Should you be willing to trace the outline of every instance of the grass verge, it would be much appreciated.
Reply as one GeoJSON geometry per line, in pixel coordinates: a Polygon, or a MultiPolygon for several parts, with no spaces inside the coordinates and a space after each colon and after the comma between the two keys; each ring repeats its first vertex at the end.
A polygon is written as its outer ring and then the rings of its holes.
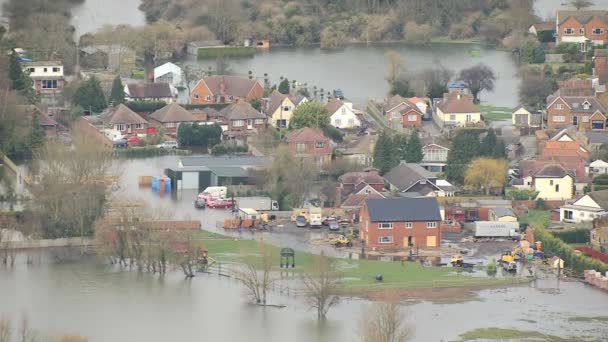
{"type": "Polygon", "coordinates": [[[523,331],[514,329],[496,328],[479,328],[460,335],[460,341],[492,340],[499,341],[509,341],[550,342],[565,342],[569,341],[576,342],[586,341],[575,337],[564,338],[552,335],[543,334],[535,331],[523,331]]]}
{"type": "Polygon", "coordinates": [[[547,227],[550,220],[550,212],[545,210],[537,210],[531,209],[524,215],[519,218],[519,222],[526,225],[535,226],[547,227]]]}

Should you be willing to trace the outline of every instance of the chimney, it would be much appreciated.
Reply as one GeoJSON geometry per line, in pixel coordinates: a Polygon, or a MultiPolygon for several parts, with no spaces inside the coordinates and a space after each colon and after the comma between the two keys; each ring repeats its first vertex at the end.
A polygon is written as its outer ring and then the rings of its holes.
{"type": "Polygon", "coordinates": [[[457,95],[457,99],[460,100],[461,99],[461,95],[459,92],[457,95]]]}
{"type": "Polygon", "coordinates": [[[223,77],[220,82],[219,87],[220,95],[225,95],[225,83],[223,77]]]}

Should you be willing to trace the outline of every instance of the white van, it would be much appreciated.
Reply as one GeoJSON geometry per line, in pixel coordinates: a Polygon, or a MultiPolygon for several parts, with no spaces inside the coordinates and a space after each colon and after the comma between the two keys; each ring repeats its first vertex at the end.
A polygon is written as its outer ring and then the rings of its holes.
{"type": "Polygon", "coordinates": [[[223,186],[216,186],[214,187],[208,187],[200,194],[198,195],[199,199],[205,199],[206,197],[210,197],[214,199],[225,199],[227,194],[227,187],[223,186]]]}

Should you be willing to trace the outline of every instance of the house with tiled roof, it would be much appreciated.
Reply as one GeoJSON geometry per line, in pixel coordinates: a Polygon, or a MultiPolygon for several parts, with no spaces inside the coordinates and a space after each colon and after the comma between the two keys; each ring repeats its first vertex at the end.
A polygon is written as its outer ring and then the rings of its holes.
{"type": "Polygon", "coordinates": [[[541,114],[531,108],[523,105],[519,105],[512,110],[512,122],[514,126],[521,128],[540,127],[542,119],[541,114]]]}
{"type": "Polygon", "coordinates": [[[300,94],[296,95],[283,94],[275,90],[274,90],[267,99],[263,102],[264,111],[268,117],[271,125],[278,128],[285,128],[289,127],[289,123],[296,107],[308,101],[306,97],[300,94]]]}
{"type": "MultiPolygon", "coordinates": [[[[392,122],[396,121],[400,123],[402,127],[421,127],[423,114],[424,114],[417,105],[404,98],[399,95],[395,95],[387,99],[383,107],[383,112],[392,122]]],[[[413,97],[414,101],[420,102],[421,100],[413,97]]]]}
{"type": "Polygon", "coordinates": [[[162,101],[166,103],[170,103],[174,102],[174,93],[176,96],[177,90],[171,87],[169,83],[165,83],[161,82],[157,83],[147,82],[139,82],[137,83],[129,83],[124,86],[125,100],[128,101],[162,101]]]}
{"type": "Polygon", "coordinates": [[[219,115],[222,120],[226,121],[227,125],[228,131],[232,132],[241,131],[239,132],[265,130],[267,127],[267,116],[254,108],[248,102],[237,102],[239,103],[232,104],[226,107],[219,112],[219,115]]]}
{"type": "Polygon", "coordinates": [[[222,75],[208,76],[203,78],[194,86],[190,95],[190,104],[226,104],[235,103],[239,101],[244,101],[248,102],[255,99],[261,99],[264,95],[264,88],[255,80],[236,76],[222,75]]]}
{"type": "Polygon", "coordinates": [[[330,124],[336,128],[345,129],[350,129],[361,126],[361,122],[354,110],[352,102],[345,102],[341,100],[336,98],[331,98],[328,102],[325,107],[327,110],[330,117],[330,124]]]}
{"type": "Polygon", "coordinates": [[[608,44],[608,11],[604,10],[558,10],[556,17],[556,24],[557,32],[556,43],[574,43],[579,44],[581,51],[587,51],[589,43],[597,46],[608,44]]]}
{"type": "Polygon", "coordinates": [[[354,163],[368,167],[373,166],[373,152],[378,136],[376,135],[363,135],[337,148],[340,153],[337,157],[342,160],[347,160],[354,163]]]}
{"type": "Polygon", "coordinates": [[[144,135],[147,134],[147,129],[150,123],[144,119],[125,105],[120,103],[119,105],[110,109],[104,114],[102,116],[102,121],[104,126],[119,132],[123,135],[130,134],[144,135]]]}
{"type": "Polygon", "coordinates": [[[574,176],[567,170],[559,164],[546,164],[537,171],[532,177],[532,188],[539,193],[537,197],[546,200],[565,200],[572,199],[574,195],[575,184],[574,183],[574,176]]]}
{"type": "Polygon", "coordinates": [[[445,94],[443,99],[436,107],[436,115],[439,123],[443,125],[451,125],[459,127],[463,127],[481,122],[481,111],[474,105],[472,96],[458,92],[450,92],[452,93],[445,94]]]}
{"type": "Polygon", "coordinates": [[[185,123],[193,123],[198,121],[190,112],[178,104],[176,103],[171,103],[157,110],[149,115],[148,118],[152,122],[161,125],[165,128],[166,132],[172,133],[176,132],[180,124],[185,123]]]}
{"type": "Polygon", "coordinates": [[[586,130],[606,130],[606,109],[602,103],[594,96],[579,96],[563,95],[561,89],[547,97],[547,128],[552,129],[558,129],[570,126],[580,127],[586,130]]]}
{"type": "Polygon", "coordinates": [[[384,179],[389,185],[390,190],[413,195],[436,197],[453,197],[456,189],[452,184],[444,180],[439,180],[437,176],[428,171],[418,164],[403,162],[391,169],[388,173],[384,175],[384,179]]]}
{"type": "Polygon", "coordinates": [[[586,222],[592,221],[597,218],[608,215],[608,190],[603,190],[599,191],[592,191],[560,207],[560,221],[575,223],[586,222]]]}
{"type": "Polygon", "coordinates": [[[583,193],[585,187],[589,185],[590,179],[587,174],[586,164],[582,159],[572,158],[571,159],[551,160],[522,160],[519,164],[519,174],[521,175],[521,179],[514,180],[512,183],[513,187],[524,189],[534,189],[534,177],[540,170],[549,165],[559,165],[569,173],[573,178],[575,194],[583,193]]]}
{"type": "Polygon", "coordinates": [[[320,166],[326,165],[331,162],[332,150],[330,139],[326,137],[320,129],[305,127],[303,128],[294,130],[288,133],[284,138],[284,143],[286,143],[289,149],[295,157],[312,158],[320,166]]]}

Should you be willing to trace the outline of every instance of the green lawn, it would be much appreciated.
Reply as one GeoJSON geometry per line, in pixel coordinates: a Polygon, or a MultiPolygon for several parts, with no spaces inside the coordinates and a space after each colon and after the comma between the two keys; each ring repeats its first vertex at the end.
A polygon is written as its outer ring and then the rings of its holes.
{"type": "MultiPolygon", "coordinates": [[[[402,265],[400,262],[389,262],[366,260],[358,260],[340,259],[338,264],[343,272],[343,283],[348,292],[366,292],[370,290],[393,288],[410,288],[414,289],[427,288],[460,287],[474,287],[506,285],[526,281],[520,278],[497,278],[475,277],[455,274],[455,269],[434,267],[426,268],[415,262],[407,262],[402,265]],[[374,279],[377,274],[382,274],[383,282],[379,283],[374,279]]],[[[208,249],[210,257],[221,263],[241,262],[247,260],[261,261],[259,254],[259,242],[251,240],[240,240],[202,231],[195,239],[208,249]]],[[[301,272],[313,264],[313,254],[296,250],[295,257],[296,268],[289,270],[297,273],[301,272]]],[[[279,270],[280,248],[275,246],[270,246],[276,265],[276,270],[279,270]]]]}
{"type": "Polygon", "coordinates": [[[570,341],[574,342],[581,341],[586,341],[575,337],[563,338],[558,336],[548,335],[535,331],[523,331],[514,329],[494,328],[479,328],[460,335],[460,341],[492,340],[499,341],[518,341],[541,342],[565,342],[570,341]]]}
{"type": "Polygon", "coordinates": [[[538,210],[530,209],[527,214],[520,217],[518,222],[530,225],[540,225],[546,227],[550,220],[550,212],[546,210],[538,210]]]}
{"type": "Polygon", "coordinates": [[[511,119],[512,108],[504,107],[500,107],[488,105],[478,105],[478,109],[479,108],[486,122],[498,121],[507,120],[511,119]]]}

